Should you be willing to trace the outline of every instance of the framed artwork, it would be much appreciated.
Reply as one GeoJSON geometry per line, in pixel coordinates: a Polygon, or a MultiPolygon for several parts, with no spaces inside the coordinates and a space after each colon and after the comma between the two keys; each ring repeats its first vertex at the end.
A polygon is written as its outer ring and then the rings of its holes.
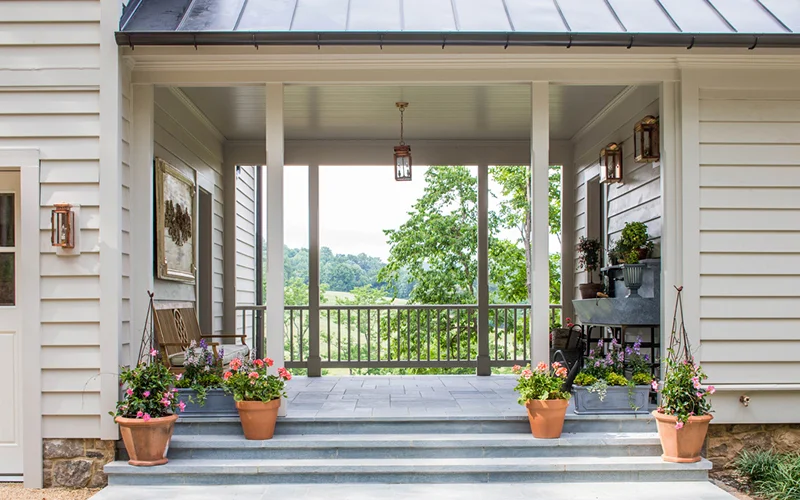
{"type": "Polygon", "coordinates": [[[156,231],[157,253],[156,257],[157,279],[178,281],[189,284],[194,284],[196,279],[195,248],[196,221],[195,196],[195,181],[162,159],[155,158],[156,212],[156,231]]]}

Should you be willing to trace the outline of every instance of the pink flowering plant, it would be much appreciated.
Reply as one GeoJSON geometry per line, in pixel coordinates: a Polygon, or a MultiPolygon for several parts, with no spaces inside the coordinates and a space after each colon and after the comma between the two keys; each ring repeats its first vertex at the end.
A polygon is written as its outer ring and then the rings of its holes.
{"type": "Polygon", "coordinates": [[[535,400],[565,400],[570,398],[570,393],[562,390],[563,385],[568,373],[568,369],[556,361],[549,366],[541,361],[533,371],[529,365],[523,368],[516,364],[511,371],[518,376],[517,385],[515,389],[519,394],[518,404],[525,405],[528,401],[535,400]]]}
{"type": "Polygon", "coordinates": [[[117,402],[116,412],[108,412],[113,416],[141,419],[147,421],[153,418],[165,417],[176,413],[185,409],[185,403],[176,399],[174,386],[176,381],[175,377],[164,364],[158,360],[159,353],[153,348],[149,353],[149,359],[143,359],[135,368],[123,367],[120,374],[120,385],[124,388],[122,401],[117,402]]]}
{"type": "Polygon", "coordinates": [[[708,396],[714,394],[715,390],[713,385],[704,387],[702,383],[706,376],[701,367],[695,364],[693,359],[686,359],[682,361],[674,359],[670,356],[667,360],[666,374],[661,394],[661,406],[656,410],[660,413],[677,417],[676,429],[681,429],[691,416],[705,416],[712,412],[711,405],[708,396]]]}
{"type": "Polygon", "coordinates": [[[267,369],[275,363],[269,358],[250,360],[243,360],[235,357],[230,364],[230,370],[223,373],[223,379],[227,387],[231,390],[236,401],[255,401],[268,402],[285,396],[285,382],[291,379],[291,374],[284,368],[277,368],[278,375],[267,374],[267,369]]]}

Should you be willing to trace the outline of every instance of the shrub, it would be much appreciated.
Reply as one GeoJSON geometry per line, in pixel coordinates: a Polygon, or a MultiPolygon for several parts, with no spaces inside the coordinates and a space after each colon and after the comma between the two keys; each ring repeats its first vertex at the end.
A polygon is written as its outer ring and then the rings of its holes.
{"type": "Polygon", "coordinates": [[[714,386],[702,387],[702,381],[707,377],[701,368],[689,359],[681,361],[669,357],[667,361],[667,367],[662,392],[662,399],[661,406],[657,409],[660,413],[678,417],[677,428],[682,428],[690,416],[703,416],[711,413],[711,406],[707,396],[715,392],[714,386]]]}
{"type": "Polygon", "coordinates": [[[574,384],[580,386],[589,386],[594,384],[598,381],[597,377],[584,372],[580,372],[574,379],[574,384]]]}
{"type": "Polygon", "coordinates": [[[595,239],[591,239],[581,236],[576,248],[579,254],[578,262],[581,269],[587,270],[589,277],[589,281],[591,282],[593,278],[591,274],[599,268],[600,258],[600,253],[602,246],[599,240],[595,239]]]}
{"type": "Polygon", "coordinates": [[[651,385],[654,381],[653,377],[649,373],[645,373],[639,372],[641,373],[635,373],[631,378],[632,383],[635,385],[651,385]]]}
{"type": "Polygon", "coordinates": [[[800,499],[800,453],[779,454],[771,451],[751,451],[745,450],[740,454],[735,463],[737,470],[742,474],[748,476],[757,494],[767,500],[777,500],[800,499]]]}
{"type": "Polygon", "coordinates": [[[628,385],[628,380],[624,376],[617,373],[609,373],[605,380],[609,386],[624,386],[628,385]]]}
{"type": "Polygon", "coordinates": [[[512,368],[512,372],[519,375],[517,385],[514,390],[519,392],[520,396],[518,400],[519,404],[525,405],[527,401],[536,400],[549,400],[568,399],[571,397],[570,393],[562,390],[563,383],[568,373],[567,368],[556,362],[549,366],[541,361],[533,371],[529,365],[523,370],[518,364],[512,368]]]}

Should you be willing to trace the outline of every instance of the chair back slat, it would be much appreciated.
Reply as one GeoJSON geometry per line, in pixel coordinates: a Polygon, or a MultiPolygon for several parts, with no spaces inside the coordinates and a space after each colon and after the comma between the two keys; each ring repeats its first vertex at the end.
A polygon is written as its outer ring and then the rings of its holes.
{"type": "Polygon", "coordinates": [[[171,302],[169,303],[157,303],[154,313],[154,321],[157,341],[160,345],[164,345],[163,349],[169,356],[184,351],[193,340],[199,344],[201,337],[196,313],[194,307],[191,303],[179,302],[171,302]]]}

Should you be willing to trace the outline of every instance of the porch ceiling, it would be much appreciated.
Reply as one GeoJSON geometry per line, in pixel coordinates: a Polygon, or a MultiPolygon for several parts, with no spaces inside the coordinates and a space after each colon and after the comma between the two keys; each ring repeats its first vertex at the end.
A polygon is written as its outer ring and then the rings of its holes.
{"type": "MultiPolygon", "coordinates": [[[[405,136],[411,140],[527,140],[530,136],[530,87],[525,85],[463,86],[317,86],[291,85],[285,89],[285,136],[287,140],[323,140],[327,139],[394,140],[399,137],[399,114],[394,102],[405,101],[411,103],[405,114],[405,136]]],[[[265,136],[265,93],[263,87],[187,87],[181,89],[228,140],[263,140],[265,136]]],[[[569,139],[625,87],[619,86],[568,86],[550,85],[550,126],[552,139],[569,139]]]]}

